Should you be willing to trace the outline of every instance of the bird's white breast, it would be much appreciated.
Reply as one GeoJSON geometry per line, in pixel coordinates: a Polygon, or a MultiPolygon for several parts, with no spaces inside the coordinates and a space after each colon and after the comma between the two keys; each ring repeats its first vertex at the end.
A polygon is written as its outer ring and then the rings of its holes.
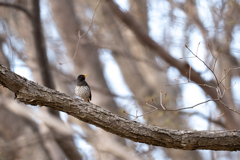
{"type": "Polygon", "coordinates": [[[90,88],[87,86],[76,86],[75,89],[75,94],[80,97],[87,101],[89,99],[90,95],[90,88]]]}

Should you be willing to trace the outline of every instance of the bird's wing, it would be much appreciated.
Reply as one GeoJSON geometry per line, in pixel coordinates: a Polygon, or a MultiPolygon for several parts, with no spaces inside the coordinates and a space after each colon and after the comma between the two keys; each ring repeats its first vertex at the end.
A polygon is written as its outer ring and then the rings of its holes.
{"type": "Polygon", "coordinates": [[[90,101],[91,99],[91,89],[90,91],[90,101]]]}
{"type": "Polygon", "coordinates": [[[87,83],[85,84],[89,87],[90,93],[90,97],[89,98],[91,101],[91,91],[90,87],[87,83]]]}

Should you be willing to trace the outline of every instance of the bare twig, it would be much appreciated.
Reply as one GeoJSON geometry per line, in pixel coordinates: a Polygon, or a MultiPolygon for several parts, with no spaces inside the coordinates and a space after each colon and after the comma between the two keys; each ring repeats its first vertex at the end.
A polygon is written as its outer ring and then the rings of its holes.
{"type": "Polygon", "coordinates": [[[194,83],[200,86],[203,86],[211,88],[216,89],[216,87],[205,84],[202,84],[194,83]]]}
{"type": "Polygon", "coordinates": [[[229,69],[227,73],[228,74],[224,74],[226,75],[219,81],[219,83],[223,83],[222,82],[232,70],[239,69],[240,69],[240,67],[233,67],[229,69]]]}
{"type": "Polygon", "coordinates": [[[231,86],[225,89],[227,90],[233,88],[236,84],[236,82],[233,82],[235,83],[231,86]]]}
{"type": "Polygon", "coordinates": [[[217,76],[216,75],[210,67],[200,58],[192,52],[190,48],[186,45],[184,46],[199,60],[211,71],[215,78],[217,84],[218,86],[218,81],[219,83],[217,76]]]}
{"type": "Polygon", "coordinates": [[[136,111],[136,115],[134,115],[130,114],[125,111],[122,112],[125,114],[133,117],[136,118],[132,120],[136,120],[138,118],[151,113],[157,111],[155,110],[159,110],[159,108],[158,108],[153,105],[146,103],[148,105],[154,108],[154,109],[148,112],[144,113],[141,115],[137,115],[138,109],[136,111]]]}
{"type": "Polygon", "coordinates": [[[192,58],[197,58],[195,57],[181,57],[183,58],[179,58],[179,59],[192,58]]]}
{"type": "Polygon", "coordinates": [[[85,32],[82,36],[79,37],[82,38],[83,37],[88,33],[92,26],[93,22],[96,12],[97,9],[99,5],[101,0],[99,0],[97,3],[96,7],[95,7],[93,15],[91,21],[91,23],[87,31],[86,30],[86,34],[85,32]]]}
{"type": "Polygon", "coordinates": [[[218,98],[219,100],[221,96],[222,97],[221,91],[219,87],[217,85],[216,91],[218,98]]]}
{"type": "Polygon", "coordinates": [[[180,111],[179,114],[184,114],[182,115],[186,114],[184,115],[194,116],[192,115],[198,116],[208,121],[220,126],[224,128],[226,128],[226,125],[222,122],[219,120],[215,120],[210,117],[208,117],[203,114],[199,112],[193,112],[189,113],[189,112],[180,111]]]}
{"type": "Polygon", "coordinates": [[[170,85],[164,85],[167,86],[174,86],[179,85],[192,84],[196,84],[202,86],[204,86],[215,89],[217,88],[206,84],[201,84],[195,83],[191,81],[192,82],[181,83],[170,85]]]}
{"type": "Polygon", "coordinates": [[[138,116],[136,116],[134,120],[140,117],[144,117],[143,116],[151,113],[157,111],[155,110],[159,110],[157,109],[150,111],[138,116]]]}
{"type": "MultiPolygon", "coordinates": [[[[219,99],[211,99],[206,101],[205,101],[189,107],[186,107],[178,109],[167,109],[160,104],[163,109],[163,110],[168,111],[179,111],[188,109],[193,108],[205,103],[212,101],[219,101],[219,99]]],[[[158,108],[157,107],[150,104],[146,103],[147,105],[153,108],[154,108],[154,109],[141,115],[136,115],[136,116],[129,114],[124,111],[125,114],[135,117],[135,119],[136,119],[145,115],[149,114],[158,110],[160,109],[158,108]]],[[[231,110],[233,110],[232,108],[231,110]]]]}
{"type": "Polygon", "coordinates": [[[208,43],[207,45],[211,54],[214,59],[215,59],[215,58],[211,51],[210,46],[208,43]]]}
{"type": "Polygon", "coordinates": [[[165,111],[178,111],[188,109],[193,108],[202,104],[212,101],[217,101],[220,99],[211,99],[206,101],[205,101],[197,104],[190,107],[186,107],[178,109],[168,109],[165,111]]]}
{"type": "Polygon", "coordinates": [[[147,103],[145,104],[155,109],[159,109],[153,105],[147,103]]]}
{"type": "Polygon", "coordinates": [[[189,66],[189,80],[188,80],[190,83],[191,79],[191,66],[189,66]]]}
{"type": "Polygon", "coordinates": [[[160,90],[160,106],[164,109],[162,110],[166,110],[167,109],[163,106],[162,99],[162,90],[160,90]]]}
{"type": "Polygon", "coordinates": [[[224,87],[222,95],[220,98],[221,100],[225,94],[226,89],[224,87]]]}
{"type": "Polygon", "coordinates": [[[135,117],[137,117],[133,115],[128,113],[124,110],[123,113],[130,116],[135,117]]]}
{"type": "Polygon", "coordinates": [[[224,111],[222,114],[217,117],[218,118],[222,117],[225,113],[224,111]]]}
{"type": "Polygon", "coordinates": [[[153,105],[155,105],[153,98],[152,101],[153,105]]]}
{"type": "Polygon", "coordinates": [[[213,70],[214,71],[215,70],[215,66],[218,58],[220,54],[220,50],[219,50],[216,58],[213,59],[215,59],[213,67],[212,71],[213,70]]]}
{"type": "Polygon", "coordinates": [[[199,42],[196,53],[196,57],[197,56],[199,47],[201,42],[199,42]]]}
{"type": "Polygon", "coordinates": [[[170,85],[164,85],[167,86],[172,86],[183,85],[188,84],[193,82],[187,82],[185,83],[181,83],[170,85]]]}
{"type": "Polygon", "coordinates": [[[239,114],[240,114],[240,112],[232,108],[227,105],[221,100],[218,101],[223,104],[223,106],[227,107],[228,109],[239,114]]]}
{"type": "Polygon", "coordinates": [[[80,29],[78,32],[78,40],[75,51],[73,58],[69,61],[64,63],[59,63],[60,65],[68,63],[74,60],[76,56],[77,52],[80,42],[81,38],[85,36],[89,31],[91,28],[93,24],[94,16],[95,18],[96,11],[99,5],[101,0],[99,0],[97,3],[96,7],[95,7],[93,15],[91,21],[90,25],[87,31],[82,35],[80,33],[80,29]]]}
{"type": "Polygon", "coordinates": [[[80,29],[78,32],[78,41],[76,46],[74,55],[72,59],[71,60],[64,63],[59,63],[60,65],[68,63],[73,61],[74,60],[77,53],[78,47],[80,43],[81,38],[80,33],[80,29]]]}

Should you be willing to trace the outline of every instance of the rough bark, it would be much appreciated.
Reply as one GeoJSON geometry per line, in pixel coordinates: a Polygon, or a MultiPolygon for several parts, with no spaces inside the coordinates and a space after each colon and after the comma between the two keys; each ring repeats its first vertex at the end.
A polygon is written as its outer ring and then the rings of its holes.
{"type": "Polygon", "coordinates": [[[87,103],[74,98],[72,98],[63,93],[48,88],[37,84],[12,72],[4,66],[0,65],[0,84],[15,93],[16,99],[26,104],[43,106],[64,112],[75,117],[80,120],[94,125],[119,136],[138,142],[145,143],[151,145],[187,150],[205,149],[214,150],[236,151],[240,149],[240,131],[236,130],[228,131],[199,131],[177,130],[172,130],[140,123],[123,118],[114,114],[91,103],[87,103]]]}

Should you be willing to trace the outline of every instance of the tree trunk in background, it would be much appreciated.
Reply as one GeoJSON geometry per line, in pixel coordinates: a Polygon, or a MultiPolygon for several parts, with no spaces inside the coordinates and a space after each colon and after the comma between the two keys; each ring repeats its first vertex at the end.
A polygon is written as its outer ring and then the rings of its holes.
{"type": "MultiPolygon", "coordinates": [[[[40,16],[38,12],[40,12],[38,4],[40,2],[34,1],[34,5],[30,2],[24,4],[30,11],[31,9],[34,16],[33,21],[24,15],[18,15],[22,21],[17,21],[19,26],[13,25],[11,26],[15,27],[18,32],[24,39],[26,43],[26,52],[27,58],[25,59],[27,65],[31,70],[35,81],[46,86],[54,89],[54,83],[51,74],[51,69],[49,68],[48,61],[46,54],[45,41],[42,32],[41,24],[39,15],[40,16]]],[[[65,159],[67,154],[67,158],[74,159],[82,159],[74,143],[73,139],[69,138],[68,139],[58,138],[56,137],[63,137],[63,135],[52,130],[51,131],[45,126],[45,130],[49,130],[46,132],[53,132],[56,139],[56,141],[51,139],[52,140],[45,141],[45,145],[48,149],[51,155],[51,159],[65,159]],[[66,155],[62,154],[64,150],[66,155]],[[57,157],[54,155],[58,155],[57,157]]],[[[59,117],[58,111],[50,110],[54,115],[59,117]]],[[[49,109],[45,108],[40,108],[46,112],[49,112],[49,109]]],[[[44,129],[41,126],[40,129],[44,129]]]]}
{"type": "MultiPolygon", "coordinates": [[[[73,73],[76,78],[80,74],[88,74],[86,79],[90,87],[104,90],[110,92],[103,74],[103,70],[102,65],[99,58],[98,48],[89,41],[88,35],[87,35],[81,39],[79,47],[75,58],[73,62],[75,67],[73,73]]],[[[66,0],[51,0],[50,2],[53,13],[54,19],[57,25],[63,41],[67,49],[69,56],[73,57],[74,55],[78,39],[76,32],[77,30],[81,30],[81,34],[86,33],[80,29],[81,19],[79,24],[74,11],[73,4],[66,0]]],[[[112,112],[121,114],[120,110],[114,101],[112,96],[105,95],[98,91],[98,92],[92,89],[92,102],[99,105],[104,107],[112,112]]],[[[125,140],[119,137],[117,137],[105,132],[101,132],[100,137],[105,136],[110,138],[108,139],[113,139],[112,143],[119,143],[124,146],[125,140]]],[[[113,153],[112,153],[111,159],[123,159],[113,153]]],[[[111,153],[111,150],[106,151],[111,153]]],[[[98,143],[94,141],[95,145],[98,143]]],[[[61,66],[64,67],[64,64],[61,66]]],[[[61,88],[61,86],[58,87],[61,88]]]]}

